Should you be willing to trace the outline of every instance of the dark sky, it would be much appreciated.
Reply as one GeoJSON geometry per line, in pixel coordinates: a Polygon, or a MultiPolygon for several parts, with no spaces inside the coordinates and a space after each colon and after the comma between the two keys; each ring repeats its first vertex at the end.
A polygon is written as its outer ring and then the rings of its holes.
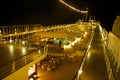
{"type": "MultiPolygon", "coordinates": [[[[23,24],[40,24],[44,26],[49,25],[73,23],[77,21],[78,19],[82,19],[84,15],[75,11],[72,10],[61,3],[57,0],[15,0],[17,1],[9,0],[2,0],[4,1],[0,2],[0,25],[23,24]]],[[[113,25],[114,20],[116,17],[116,16],[120,14],[120,11],[119,0],[109,0],[109,3],[108,0],[64,0],[64,1],[81,10],[81,9],[83,10],[87,8],[88,6],[89,10],[89,15],[96,16],[96,19],[100,21],[103,27],[104,27],[108,30],[112,30],[111,29],[113,25]]]]}
{"type": "Polygon", "coordinates": [[[116,19],[116,16],[120,15],[120,1],[118,0],[108,0],[110,1],[106,0],[88,0],[90,12],[93,16],[94,14],[98,20],[100,20],[102,26],[106,28],[107,30],[111,30],[115,19],[116,19]]]}

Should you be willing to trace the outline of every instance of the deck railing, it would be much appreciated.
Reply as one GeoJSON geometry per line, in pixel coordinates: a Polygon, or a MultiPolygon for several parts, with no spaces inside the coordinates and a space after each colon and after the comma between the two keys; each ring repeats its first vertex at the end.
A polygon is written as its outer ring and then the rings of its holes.
{"type": "Polygon", "coordinates": [[[33,61],[37,58],[40,57],[46,53],[40,53],[37,51],[35,52],[33,52],[23,56],[19,58],[9,62],[5,64],[0,66],[0,80],[4,78],[14,72],[21,68],[29,63],[33,61]]]}

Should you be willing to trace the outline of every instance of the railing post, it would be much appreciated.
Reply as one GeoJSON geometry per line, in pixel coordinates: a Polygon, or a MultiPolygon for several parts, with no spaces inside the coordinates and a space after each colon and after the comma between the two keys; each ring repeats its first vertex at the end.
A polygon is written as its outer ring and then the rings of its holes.
{"type": "Polygon", "coordinates": [[[27,62],[26,60],[26,56],[24,56],[25,60],[25,66],[27,62]]]}
{"type": "Polygon", "coordinates": [[[12,72],[16,71],[15,70],[15,61],[13,61],[12,68],[12,72]]]}

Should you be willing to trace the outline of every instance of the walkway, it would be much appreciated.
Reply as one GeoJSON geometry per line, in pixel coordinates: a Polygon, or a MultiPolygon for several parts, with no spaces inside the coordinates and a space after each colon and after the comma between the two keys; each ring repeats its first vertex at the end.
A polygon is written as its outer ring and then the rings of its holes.
{"type": "Polygon", "coordinates": [[[89,49],[86,61],[83,67],[83,70],[81,74],[80,75],[79,79],[77,80],[108,80],[107,70],[104,58],[104,54],[103,45],[105,43],[103,43],[101,35],[99,30],[97,29],[99,31],[96,31],[97,33],[96,32],[93,38],[93,40],[91,44],[91,48],[89,49]]]}

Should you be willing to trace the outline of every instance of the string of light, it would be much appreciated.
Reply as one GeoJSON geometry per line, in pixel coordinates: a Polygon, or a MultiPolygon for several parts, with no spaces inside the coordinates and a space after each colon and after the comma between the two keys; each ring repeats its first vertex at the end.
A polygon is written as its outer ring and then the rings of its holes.
{"type": "Polygon", "coordinates": [[[59,0],[60,2],[72,9],[78,12],[83,13],[88,13],[88,11],[83,11],[76,8],[70,5],[62,0],[59,0]]]}

